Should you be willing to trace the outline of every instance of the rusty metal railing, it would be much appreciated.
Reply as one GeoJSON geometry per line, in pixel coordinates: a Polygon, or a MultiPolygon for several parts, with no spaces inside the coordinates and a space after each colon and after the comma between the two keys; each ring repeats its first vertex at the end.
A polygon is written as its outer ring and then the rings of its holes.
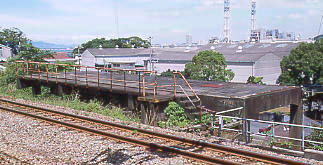
{"type": "Polygon", "coordinates": [[[75,87],[81,83],[85,83],[87,89],[90,83],[95,84],[96,82],[98,90],[100,90],[102,85],[110,85],[110,91],[112,92],[114,86],[118,86],[122,88],[125,94],[127,88],[139,88],[139,94],[142,94],[144,96],[148,94],[146,90],[148,86],[154,86],[153,92],[154,98],[156,98],[157,92],[157,73],[154,71],[142,70],[140,67],[140,70],[134,69],[121,69],[101,67],[82,66],[78,65],[58,64],[53,64],[44,62],[22,61],[16,61],[16,76],[18,79],[18,73],[21,73],[22,77],[25,78],[36,79],[33,76],[37,75],[37,80],[45,79],[47,83],[51,78],[57,83],[62,80],[66,86],[68,82],[74,82],[75,87]],[[138,81],[133,81],[126,78],[129,72],[139,73],[138,81]],[[146,82],[144,77],[146,73],[155,76],[153,84],[146,82]],[[102,73],[110,74],[108,79],[107,76],[102,76],[102,73]],[[121,78],[113,78],[113,75],[117,75],[121,78]],[[142,79],[139,78],[142,74],[142,79]]]}
{"type": "MultiPolygon", "coordinates": [[[[202,121],[202,111],[203,107],[202,106],[202,102],[198,95],[197,94],[191,86],[184,76],[181,72],[173,72],[174,89],[174,98],[176,98],[176,74],[180,75],[181,77],[189,88],[196,98],[198,102],[199,101],[200,104],[198,108],[199,108],[200,112],[200,121],[202,121]]],[[[190,96],[185,92],[184,88],[181,87],[183,86],[180,86],[184,93],[188,99],[196,109],[197,109],[197,108],[193,102],[190,98],[190,96]]]]}

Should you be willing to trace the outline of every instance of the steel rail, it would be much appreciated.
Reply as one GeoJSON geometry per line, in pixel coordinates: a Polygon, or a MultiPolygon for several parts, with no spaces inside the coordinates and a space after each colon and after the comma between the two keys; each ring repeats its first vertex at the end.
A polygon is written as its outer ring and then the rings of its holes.
{"type": "Polygon", "coordinates": [[[10,108],[4,107],[0,105],[0,109],[10,112],[11,112],[34,118],[43,120],[49,122],[54,123],[72,128],[76,129],[81,130],[95,134],[112,138],[113,139],[124,142],[142,146],[147,147],[153,150],[160,150],[166,152],[170,152],[188,157],[193,159],[211,164],[223,164],[238,165],[242,165],[240,163],[221,159],[191,152],[163,145],[158,144],[156,143],[152,143],[141,140],[136,139],[118,135],[111,133],[105,132],[98,130],[78,125],[69,123],[62,121],[56,120],[46,117],[36,115],[20,111],[10,108]]]}
{"type": "Polygon", "coordinates": [[[251,158],[254,158],[280,164],[300,165],[304,165],[306,163],[298,162],[293,160],[267,155],[262,154],[258,153],[234,148],[220,145],[203,141],[190,139],[182,137],[166,134],[161,133],[143,129],[125,125],[110,122],[91,118],[82,116],[75,115],[67,113],[56,111],[49,109],[26,104],[18,103],[13,101],[1,99],[0,97],[0,101],[27,107],[41,110],[62,115],[89,121],[91,122],[98,123],[115,127],[128,130],[137,131],[141,133],[147,134],[160,137],[169,139],[183,142],[211,149],[220,150],[224,152],[228,152],[236,154],[251,158]]]}

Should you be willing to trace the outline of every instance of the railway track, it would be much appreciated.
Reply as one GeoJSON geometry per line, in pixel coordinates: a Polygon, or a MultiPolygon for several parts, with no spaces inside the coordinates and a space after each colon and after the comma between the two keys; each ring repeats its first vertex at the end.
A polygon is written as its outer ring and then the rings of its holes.
{"type": "Polygon", "coordinates": [[[185,138],[161,133],[134,127],[114,123],[81,116],[75,115],[35,106],[23,104],[7,100],[0,99],[0,109],[3,110],[42,120],[51,123],[53,123],[67,127],[114,139],[115,140],[142,146],[154,150],[162,151],[177,154],[201,162],[208,164],[283,164],[300,165],[305,163],[298,162],[291,160],[262,154],[248,151],[241,150],[216,144],[195,140],[185,138]]]}

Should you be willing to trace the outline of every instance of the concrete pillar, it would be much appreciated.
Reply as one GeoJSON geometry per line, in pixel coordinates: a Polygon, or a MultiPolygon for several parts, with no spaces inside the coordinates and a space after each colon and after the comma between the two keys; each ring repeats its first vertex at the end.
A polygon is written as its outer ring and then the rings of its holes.
{"type": "MultiPolygon", "coordinates": [[[[303,113],[302,106],[300,105],[291,104],[290,107],[290,124],[295,124],[302,125],[303,119],[303,113]]],[[[302,129],[304,128],[298,127],[291,127],[289,133],[291,138],[303,139],[302,138],[302,129]]],[[[301,142],[292,140],[293,144],[299,146],[301,145],[301,142]]],[[[301,149],[301,148],[302,147],[298,148],[301,149]]]]}
{"type": "Polygon", "coordinates": [[[22,89],[27,87],[27,86],[22,80],[18,78],[17,81],[17,89],[22,89]]]}
{"type": "Polygon", "coordinates": [[[33,96],[35,96],[41,94],[41,85],[39,84],[33,84],[32,87],[32,92],[33,96]]]}
{"type": "Polygon", "coordinates": [[[159,109],[159,105],[158,104],[143,102],[140,103],[141,115],[141,123],[151,125],[157,126],[158,120],[159,109]]]}
{"type": "Polygon", "coordinates": [[[63,89],[62,85],[57,85],[57,93],[55,93],[59,96],[63,96],[63,89]]]}
{"type": "Polygon", "coordinates": [[[127,98],[127,105],[128,109],[132,111],[135,110],[135,104],[134,100],[135,100],[133,95],[128,95],[127,98]]]}

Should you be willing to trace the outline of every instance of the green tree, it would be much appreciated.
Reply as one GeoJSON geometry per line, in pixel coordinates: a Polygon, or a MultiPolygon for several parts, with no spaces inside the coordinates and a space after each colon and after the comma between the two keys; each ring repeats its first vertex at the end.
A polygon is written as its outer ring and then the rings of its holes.
{"type": "Polygon", "coordinates": [[[281,74],[278,80],[279,83],[283,85],[298,85],[323,84],[323,39],[314,43],[302,43],[296,48],[292,50],[289,56],[285,56],[281,62],[281,74]]]}
{"type": "Polygon", "coordinates": [[[263,77],[260,77],[250,76],[247,81],[248,84],[252,83],[250,84],[257,84],[264,85],[264,83],[262,81],[263,77]]]}
{"type": "MultiPolygon", "coordinates": [[[[82,44],[80,50],[79,48],[80,53],[83,53],[86,49],[91,48],[99,48],[101,45],[102,47],[103,48],[115,48],[117,44],[119,48],[132,48],[134,45],[134,48],[139,48],[141,47],[148,48],[150,44],[147,40],[144,40],[138,37],[134,36],[135,37],[123,38],[113,39],[107,40],[104,38],[97,38],[82,44]]],[[[78,53],[78,48],[73,49],[73,53],[78,53]]]]}
{"type": "Polygon", "coordinates": [[[26,44],[31,42],[29,41],[32,41],[25,37],[25,35],[22,31],[17,28],[11,28],[9,29],[2,29],[0,32],[0,44],[7,46],[11,48],[12,48],[12,50],[13,54],[17,54],[19,51],[20,45],[26,44]]]}
{"type": "Polygon", "coordinates": [[[217,81],[229,81],[233,79],[234,75],[234,74],[230,69],[226,69],[227,66],[223,55],[217,52],[216,52],[208,50],[206,51],[202,51],[197,54],[199,55],[194,56],[191,63],[186,64],[185,66],[184,75],[189,78],[192,79],[198,80],[217,81]]]}
{"type": "Polygon", "coordinates": [[[23,44],[25,45],[21,45],[20,50],[16,57],[13,59],[16,60],[35,61],[41,62],[44,61],[44,57],[52,57],[53,53],[52,52],[40,50],[40,49],[35,47],[30,44],[23,44]]]}

